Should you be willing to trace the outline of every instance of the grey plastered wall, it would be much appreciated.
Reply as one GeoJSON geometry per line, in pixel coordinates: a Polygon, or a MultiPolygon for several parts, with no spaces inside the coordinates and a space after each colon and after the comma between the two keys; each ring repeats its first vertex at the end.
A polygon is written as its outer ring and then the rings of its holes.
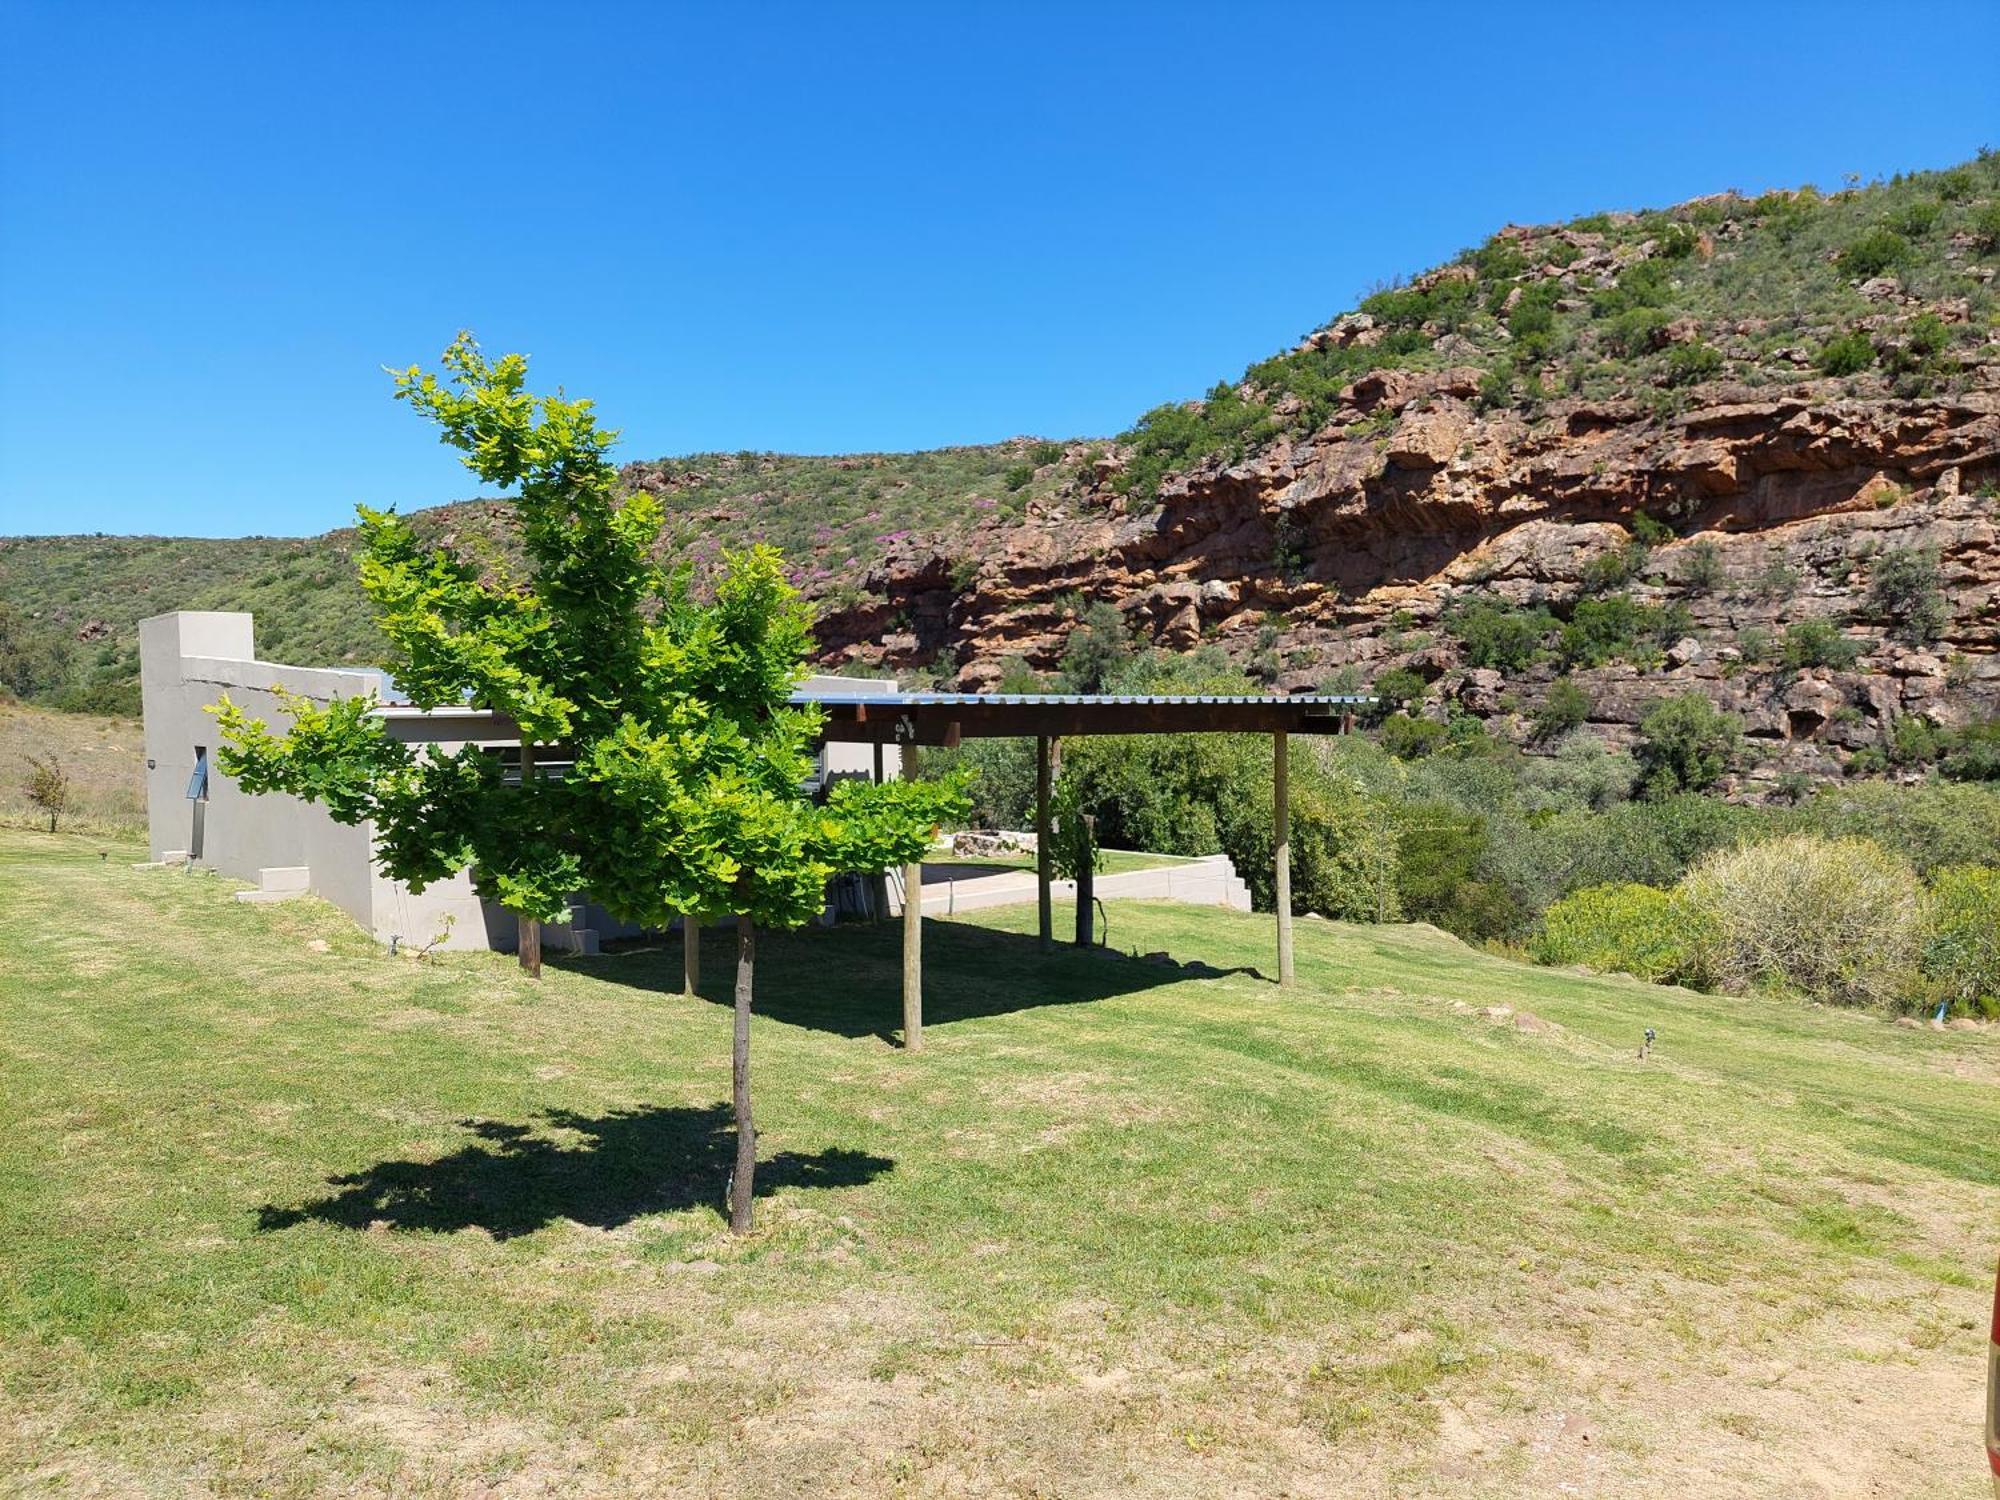
{"type": "MultiPolygon", "coordinates": [[[[512,915],[480,901],[464,871],[417,894],[383,874],[374,861],[372,825],[338,825],[320,808],[283,796],[249,797],[214,766],[215,720],[205,709],[226,694],[243,709],[280,732],[292,722],[274,688],[322,701],[374,692],[381,684],[375,672],[289,666],[256,660],[253,619],[248,613],[180,611],[141,621],[140,638],[150,847],[154,859],[191,849],[194,806],[185,797],[198,746],[208,747],[210,766],[201,863],[225,874],[256,883],[262,869],[306,867],[310,890],[340,907],[381,942],[395,936],[410,944],[512,951],[519,937],[512,915]]],[[[823,748],[828,773],[870,774],[874,753],[868,745],[834,743],[823,748]]],[[[896,683],[813,676],[801,685],[806,692],[895,692],[896,683]]],[[[632,932],[594,904],[578,902],[578,921],[606,937],[632,932]]],[[[453,750],[467,739],[440,715],[438,743],[453,750]]],[[[892,745],[884,751],[884,775],[899,775],[901,751],[892,745]]],[[[558,927],[548,937],[559,949],[566,939],[558,927]]]]}
{"type": "Polygon", "coordinates": [[[375,674],[265,663],[255,660],[252,617],[243,613],[183,611],[147,619],[140,624],[142,697],[147,765],[149,840],[154,859],[190,849],[194,810],[186,795],[198,745],[208,747],[211,759],[200,862],[225,874],[256,883],[262,869],[304,866],[311,890],[346,911],[380,940],[397,933],[422,944],[448,931],[447,946],[484,948],[490,945],[483,908],[464,873],[417,894],[381,875],[374,865],[372,827],[339,825],[322,809],[283,795],[250,797],[212,764],[217,738],[214,718],[204,710],[227,693],[238,706],[281,732],[291,721],[274,688],[322,701],[372,692],[379,684],[375,674]]]}

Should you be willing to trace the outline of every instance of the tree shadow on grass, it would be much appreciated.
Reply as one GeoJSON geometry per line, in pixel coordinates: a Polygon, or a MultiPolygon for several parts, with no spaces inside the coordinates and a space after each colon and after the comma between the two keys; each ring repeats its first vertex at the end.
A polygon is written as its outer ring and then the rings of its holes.
{"type": "MultiPolygon", "coordinates": [[[[656,1107],[585,1116],[562,1110],[545,1114],[546,1129],[583,1137],[580,1143],[567,1142],[528,1125],[478,1120],[462,1122],[479,1140],[434,1161],[390,1160],[327,1181],[336,1191],[289,1208],[267,1203],[258,1212],[259,1231],[277,1231],[313,1220],[358,1230],[380,1225],[395,1230],[443,1233],[481,1227],[500,1240],[528,1234],[562,1218],[597,1228],[616,1228],[639,1216],[705,1205],[720,1208],[734,1159],[733,1116],[727,1105],[656,1107]]],[[[835,1149],[808,1155],[788,1151],[758,1162],[755,1185],[760,1197],[783,1187],[826,1188],[861,1185],[893,1169],[893,1160],[863,1152],[835,1149]]]]}
{"type": "MultiPolygon", "coordinates": [[[[1263,977],[1255,967],[1220,969],[1203,964],[1138,960],[1114,951],[1079,949],[1061,940],[1053,953],[1042,953],[1038,937],[940,918],[926,918],[923,927],[924,1021],[926,1028],[1031,1009],[1105,1000],[1191,980],[1242,974],[1263,977]]],[[[896,1038],[900,1035],[902,924],[898,921],[759,935],[755,1011],[779,1021],[850,1037],[896,1038]]],[[[643,989],[679,992],[682,984],[681,944],[672,937],[643,951],[584,960],[550,960],[598,979],[643,989]]],[[[736,944],[733,928],[710,928],[703,938],[703,998],[725,1005],[731,1003],[736,944]]]]}

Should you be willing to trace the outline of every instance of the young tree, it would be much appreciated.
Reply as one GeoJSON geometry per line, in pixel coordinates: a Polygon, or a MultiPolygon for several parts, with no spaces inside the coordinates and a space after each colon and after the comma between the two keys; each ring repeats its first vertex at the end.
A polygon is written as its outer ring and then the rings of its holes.
{"type": "Polygon", "coordinates": [[[24,788],[29,801],[48,817],[50,833],[55,833],[67,809],[71,790],[71,778],[54,754],[45,761],[29,756],[30,773],[24,788]]]}
{"type": "Polygon", "coordinates": [[[917,858],[938,822],[965,809],[963,782],[845,785],[828,808],[803,796],[818,712],[788,704],[811,647],[811,609],[785,579],[780,556],[767,546],[725,556],[710,599],[698,598],[685,569],[668,575],[651,560],[662,516],[648,493],[621,494],[589,401],[527,394],[523,356],[487,360],[465,334],[444,355],[448,381],[413,368],[396,376],[397,395],[434,420],[483,481],[519,487],[516,509],[532,575],[520,585],[491,581],[444,549],[425,547],[397,516],[363,509],[362,583],[393,650],[388,666],[420,707],[468,702],[504,713],[520,729],[522,774],[510,782],[498,760],[478,747],[415,750],[382,736],[369,697],[318,703],[286,696],[293,726],[281,737],[225,699],[214,708],[225,739],[217,764],[251,793],[283,792],[323,804],[338,822],[373,822],[381,866],[417,891],[470,865],[478,891],[522,920],[524,968],[539,973],[537,923],[559,917],[582,890],[624,920],[649,925],[735,912],[739,928],[734,1084],[739,1140],[731,1197],[732,1228],[748,1228],[755,1148],[749,1097],[748,1036],[757,927],[795,928],[821,910],[827,876],[886,855],[917,858]],[[537,746],[565,745],[572,768],[558,780],[533,774],[537,746]]]}

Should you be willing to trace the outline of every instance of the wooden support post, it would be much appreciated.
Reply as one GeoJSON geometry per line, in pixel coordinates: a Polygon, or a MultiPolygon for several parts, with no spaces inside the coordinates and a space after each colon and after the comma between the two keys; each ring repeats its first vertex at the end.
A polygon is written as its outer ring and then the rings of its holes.
{"type": "Polygon", "coordinates": [[[1092,945],[1094,921],[1094,863],[1095,857],[1094,816],[1086,814],[1080,817],[1083,829],[1082,847],[1079,858],[1076,885],[1076,907],[1075,942],[1078,947],[1087,948],[1092,945]]]}
{"type": "MultiPolygon", "coordinates": [[[[531,977],[540,979],[542,967],[542,933],[539,919],[522,916],[517,919],[518,933],[517,948],[520,967],[531,977]]],[[[524,791],[534,774],[534,745],[528,737],[523,736],[520,749],[520,781],[524,791]]]]}
{"type": "Polygon", "coordinates": [[[1277,923],[1279,984],[1288,987],[1294,983],[1291,880],[1289,837],[1288,736],[1281,731],[1273,735],[1275,904],[1277,923]]]}
{"type": "Polygon", "coordinates": [[[693,914],[684,914],[682,918],[683,957],[683,995],[692,998],[698,995],[700,980],[700,961],[701,919],[693,914]]]}
{"type": "Polygon", "coordinates": [[[922,1050],[922,972],[921,951],[922,923],[922,863],[914,862],[904,866],[903,1001],[903,1044],[906,1051],[922,1050]]]}
{"type": "Polygon", "coordinates": [[[1050,810],[1052,791],[1052,738],[1045,735],[1036,737],[1036,805],[1035,820],[1039,933],[1041,950],[1045,952],[1053,951],[1051,886],[1053,861],[1050,810]]]}

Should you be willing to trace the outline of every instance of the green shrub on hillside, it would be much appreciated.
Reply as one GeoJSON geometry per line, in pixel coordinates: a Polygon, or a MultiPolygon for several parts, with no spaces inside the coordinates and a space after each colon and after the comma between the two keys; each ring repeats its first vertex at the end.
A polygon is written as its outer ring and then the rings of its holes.
{"type": "Polygon", "coordinates": [[[1521,671],[1530,667],[1545,654],[1545,641],[1558,625],[1547,609],[1515,606],[1491,599],[1479,599],[1447,612],[1443,622],[1446,630],[1459,641],[1464,662],[1474,667],[1521,671]]]}
{"type": "Polygon", "coordinates": [[[1869,610],[1888,619],[1891,636],[1909,645],[1922,647],[1940,639],[1950,621],[1950,610],[1942,588],[1938,556],[1935,552],[1918,548],[1892,548],[1881,553],[1871,562],[1867,601],[1869,610]]]}
{"type": "Polygon", "coordinates": [[[1669,386],[1683,386],[1696,384],[1713,378],[1723,370],[1724,360],[1720,352],[1703,341],[1674,345],[1667,353],[1664,363],[1664,379],[1669,386]]]}
{"type": "Polygon", "coordinates": [[[1741,739],[1741,720],[1716,708],[1705,695],[1693,692],[1655,701],[1642,715],[1637,756],[1642,772],[1642,784],[1648,795],[1657,796],[1688,791],[1702,792],[1715,784],[1731,767],[1741,739]]]}
{"type": "Polygon", "coordinates": [[[1399,760],[1415,760],[1431,755],[1443,747],[1447,738],[1447,728],[1438,722],[1404,713],[1396,713],[1385,718],[1380,725],[1380,742],[1384,750],[1399,760]]]}
{"type": "Polygon", "coordinates": [[[1565,667],[1596,667],[1646,650],[1663,651],[1692,630],[1692,615],[1685,605],[1678,602],[1659,607],[1641,605],[1625,594],[1579,600],[1560,633],[1558,651],[1565,667]]]}
{"type": "Polygon", "coordinates": [[[1537,744],[1551,743],[1578,728],[1587,721],[1592,706],[1588,694],[1568,676],[1555,679],[1542,702],[1530,716],[1530,740],[1537,744]]]}
{"type": "Polygon", "coordinates": [[[1654,982],[1672,982],[1690,976],[1692,955],[1686,919],[1668,892],[1648,885],[1625,883],[1587,887],[1551,905],[1530,941],[1529,950],[1537,962],[1552,965],[1583,965],[1594,969],[1627,973],[1654,982]]]}
{"type": "Polygon", "coordinates": [[[1780,649],[1780,663],[1788,669],[1819,668],[1846,669],[1852,667],[1862,652],[1863,644],[1844,636],[1835,622],[1822,618],[1808,618],[1793,622],[1785,631],[1780,649]]]}
{"type": "Polygon", "coordinates": [[[1694,971],[1733,992],[1776,987],[1837,1004],[1893,1005],[1910,997],[1923,933],[1921,887],[1909,864],[1864,838],[1827,841],[1803,835],[1792,835],[1708,857],[1691,872],[1676,891],[1692,938],[1694,971]]]}
{"type": "Polygon", "coordinates": [[[1880,275],[1894,267],[1906,257],[1910,247],[1902,235],[1885,226],[1879,226],[1862,234],[1841,251],[1836,262],[1841,274],[1853,280],[1863,280],[1880,275]]]}
{"type": "Polygon", "coordinates": [[[1939,994],[1963,1012],[2000,1017],[2000,869],[1959,864],[1942,869],[1933,876],[1924,901],[1925,925],[1921,964],[1927,977],[1937,986],[1939,994]]]}
{"type": "Polygon", "coordinates": [[[1705,538],[1691,543],[1681,557],[1679,574],[1682,585],[1692,592],[1703,594],[1713,593],[1723,584],[1725,573],[1719,547],[1714,541],[1705,538]]]}
{"type": "Polygon", "coordinates": [[[1989,252],[2000,251],[2000,200],[1986,205],[1975,214],[1969,227],[1975,242],[1981,250],[1989,252]]]}
{"type": "Polygon", "coordinates": [[[1859,373],[1872,366],[1876,359],[1876,349],[1867,334],[1859,330],[1851,330],[1825,342],[1815,359],[1815,365],[1825,375],[1842,377],[1859,373]]]}

